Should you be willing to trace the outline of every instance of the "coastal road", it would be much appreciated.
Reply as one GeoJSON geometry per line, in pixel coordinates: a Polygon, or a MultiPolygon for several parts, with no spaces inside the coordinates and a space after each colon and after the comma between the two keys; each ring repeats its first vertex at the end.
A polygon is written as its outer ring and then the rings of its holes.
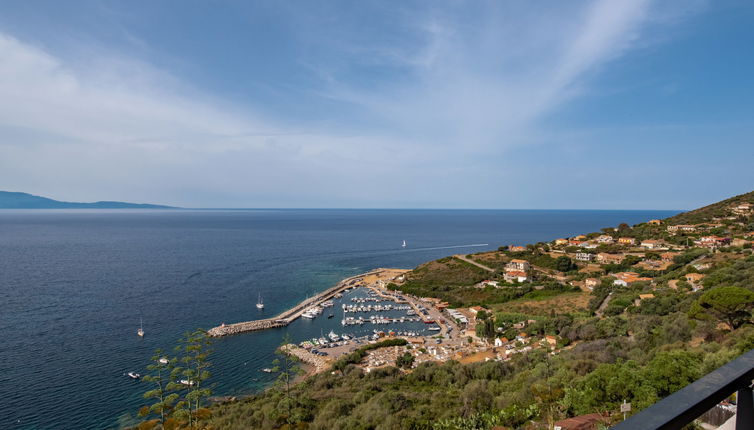
{"type": "Polygon", "coordinates": [[[458,254],[453,256],[453,257],[473,265],[485,270],[489,272],[493,272],[496,270],[494,269],[489,267],[481,264],[468,258],[464,255],[463,255],[458,254]]]}

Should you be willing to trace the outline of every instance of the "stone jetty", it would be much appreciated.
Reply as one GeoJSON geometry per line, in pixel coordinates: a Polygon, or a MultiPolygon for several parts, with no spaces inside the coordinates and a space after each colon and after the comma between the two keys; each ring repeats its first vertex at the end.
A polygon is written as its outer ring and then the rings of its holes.
{"type": "Polygon", "coordinates": [[[247,332],[287,326],[289,324],[297,318],[307,309],[330,299],[338,293],[346,289],[354,287],[361,286],[361,282],[366,276],[379,274],[384,271],[390,269],[376,269],[369,272],[344,279],[335,286],[304,301],[292,308],[272,318],[220,325],[209,330],[208,334],[213,337],[219,337],[247,332]]]}

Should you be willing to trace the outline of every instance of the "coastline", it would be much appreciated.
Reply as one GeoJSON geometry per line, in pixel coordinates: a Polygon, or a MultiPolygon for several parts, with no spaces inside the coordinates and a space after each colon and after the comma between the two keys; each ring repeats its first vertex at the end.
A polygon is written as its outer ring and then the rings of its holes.
{"type": "Polygon", "coordinates": [[[224,323],[207,331],[210,337],[220,337],[286,326],[301,316],[309,308],[318,306],[338,294],[349,289],[363,286],[367,283],[394,279],[407,271],[406,269],[377,268],[364,273],[345,278],[332,287],[310,298],[306,299],[293,307],[275,316],[270,318],[240,322],[229,324],[224,323]]]}

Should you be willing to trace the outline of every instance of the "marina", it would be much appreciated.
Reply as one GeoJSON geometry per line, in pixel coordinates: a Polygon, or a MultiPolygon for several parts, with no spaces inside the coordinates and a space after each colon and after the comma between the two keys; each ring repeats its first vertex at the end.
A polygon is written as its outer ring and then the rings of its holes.
{"type": "MultiPolygon", "coordinates": [[[[332,299],[343,298],[345,293],[363,285],[364,279],[371,277],[378,279],[391,279],[403,272],[402,270],[381,268],[347,278],[325,291],[305,300],[294,307],[274,317],[229,324],[224,323],[209,330],[208,334],[213,337],[219,337],[286,326],[300,317],[311,320],[321,316],[325,308],[330,308],[334,306],[332,299]]],[[[353,303],[374,303],[385,301],[385,297],[369,296],[352,298],[353,303]]],[[[377,324],[385,324],[386,318],[374,319],[369,320],[377,324]]],[[[384,310],[394,310],[394,304],[386,304],[380,307],[384,310]]],[[[401,309],[410,309],[410,305],[402,305],[401,309]]]]}

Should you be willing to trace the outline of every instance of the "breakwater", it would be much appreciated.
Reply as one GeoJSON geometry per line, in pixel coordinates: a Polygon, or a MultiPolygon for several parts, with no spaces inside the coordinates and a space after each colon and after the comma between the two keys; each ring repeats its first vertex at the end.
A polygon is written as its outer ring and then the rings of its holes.
{"type": "Polygon", "coordinates": [[[325,301],[330,299],[344,290],[360,286],[364,277],[371,275],[377,275],[389,269],[376,269],[371,271],[344,279],[334,286],[316,295],[305,300],[292,308],[287,310],[276,316],[271,318],[228,324],[223,324],[209,330],[208,334],[213,337],[218,337],[268,329],[286,326],[299,317],[305,310],[318,305],[325,301]]]}

